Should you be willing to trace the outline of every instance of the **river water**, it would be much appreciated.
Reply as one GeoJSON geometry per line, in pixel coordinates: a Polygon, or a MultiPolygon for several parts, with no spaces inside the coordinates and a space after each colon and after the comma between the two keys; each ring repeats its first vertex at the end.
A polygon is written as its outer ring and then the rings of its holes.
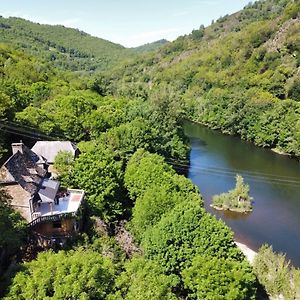
{"type": "Polygon", "coordinates": [[[300,165],[297,161],[275,153],[267,149],[257,147],[250,143],[242,141],[237,137],[227,136],[197,124],[187,123],[185,127],[185,133],[189,137],[191,147],[189,172],[188,176],[199,188],[204,198],[206,209],[218,218],[222,218],[225,222],[234,231],[236,240],[244,243],[255,251],[264,243],[270,244],[276,252],[284,252],[296,267],[300,267],[300,165]],[[235,177],[237,173],[242,175],[246,183],[250,184],[250,194],[254,199],[253,212],[246,214],[242,214],[226,211],[217,211],[210,207],[211,199],[213,195],[225,192],[235,187],[235,177]]]}

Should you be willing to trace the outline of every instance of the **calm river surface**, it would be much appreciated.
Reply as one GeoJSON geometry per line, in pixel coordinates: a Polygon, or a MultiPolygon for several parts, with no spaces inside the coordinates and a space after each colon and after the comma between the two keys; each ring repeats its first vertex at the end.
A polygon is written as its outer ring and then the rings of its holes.
{"type": "Polygon", "coordinates": [[[199,125],[188,122],[185,126],[185,133],[190,139],[191,149],[190,158],[189,177],[199,188],[205,200],[205,206],[207,210],[225,221],[235,233],[236,240],[244,243],[256,251],[264,243],[272,244],[274,251],[286,253],[295,266],[300,266],[300,164],[295,160],[274,153],[270,150],[259,148],[236,137],[227,136],[199,125]],[[222,212],[214,210],[210,206],[212,196],[227,191],[235,187],[235,173],[241,174],[250,186],[250,194],[254,199],[253,212],[247,215],[230,212],[222,212]]]}

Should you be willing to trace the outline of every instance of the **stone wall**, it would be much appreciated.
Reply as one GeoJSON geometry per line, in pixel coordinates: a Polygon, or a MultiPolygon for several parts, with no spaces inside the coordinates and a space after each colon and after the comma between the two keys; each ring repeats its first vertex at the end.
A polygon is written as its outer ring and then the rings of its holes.
{"type": "Polygon", "coordinates": [[[8,184],[4,186],[5,191],[12,197],[11,202],[11,206],[18,211],[19,211],[22,216],[29,222],[31,221],[31,214],[30,203],[31,195],[18,184],[8,184]]]}

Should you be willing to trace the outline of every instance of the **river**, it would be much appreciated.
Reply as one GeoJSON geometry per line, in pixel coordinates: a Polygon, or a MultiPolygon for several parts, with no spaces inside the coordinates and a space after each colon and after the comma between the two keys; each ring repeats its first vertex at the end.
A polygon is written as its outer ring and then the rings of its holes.
{"type": "Polygon", "coordinates": [[[217,217],[223,219],[228,226],[234,231],[236,240],[245,244],[254,250],[258,250],[261,245],[265,243],[272,245],[275,251],[285,253],[295,266],[300,267],[300,165],[297,161],[275,153],[267,149],[257,147],[250,143],[241,140],[237,137],[228,136],[200,125],[188,122],[185,126],[185,133],[189,137],[191,146],[190,161],[188,176],[199,188],[204,198],[206,209],[217,217]],[[225,192],[235,187],[235,177],[237,173],[242,175],[246,183],[250,184],[250,194],[254,199],[253,212],[246,214],[242,214],[225,211],[217,211],[210,207],[211,199],[213,195],[225,192]]]}

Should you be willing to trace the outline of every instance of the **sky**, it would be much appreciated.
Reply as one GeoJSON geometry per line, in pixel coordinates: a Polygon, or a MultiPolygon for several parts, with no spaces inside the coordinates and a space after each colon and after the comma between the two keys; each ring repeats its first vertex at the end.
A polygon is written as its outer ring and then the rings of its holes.
{"type": "Polygon", "coordinates": [[[57,24],[80,29],[90,34],[122,45],[128,47],[134,47],[165,38],[170,41],[174,40],[181,35],[188,34],[194,29],[198,29],[202,23],[205,27],[221,16],[233,13],[243,8],[250,0],[97,0],[0,0],[0,13],[3,17],[14,16],[40,23],[53,25],[57,24]]]}

